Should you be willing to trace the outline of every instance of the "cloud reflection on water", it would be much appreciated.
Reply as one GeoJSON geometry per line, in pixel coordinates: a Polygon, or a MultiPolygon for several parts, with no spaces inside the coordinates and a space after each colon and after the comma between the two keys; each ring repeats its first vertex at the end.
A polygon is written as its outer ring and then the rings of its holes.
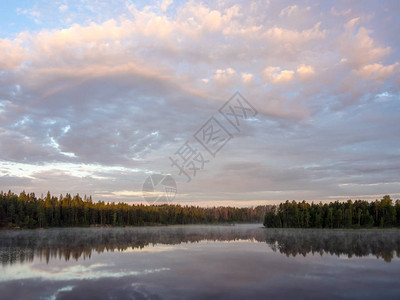
{"type": "Polygon", "coordinates": [[[212,298],[235,299],[268,297],[289,298],[297,297],[300,290],[306,298],[318,298],[325,296],[339,298],[375,298],[379,297],[392,298],[400,293],[398,285],[400,265],[399,254],[400,230],[272,230],[262,228],[258,225],[239,225],[235,226],[174,226],[170,227],[54,229],[49,230],[1,232],[0,246],[3,264],[0,279],[0,294],[7,299],[21,298],[26,299],[111,299],[199,299],[212,298]]]}

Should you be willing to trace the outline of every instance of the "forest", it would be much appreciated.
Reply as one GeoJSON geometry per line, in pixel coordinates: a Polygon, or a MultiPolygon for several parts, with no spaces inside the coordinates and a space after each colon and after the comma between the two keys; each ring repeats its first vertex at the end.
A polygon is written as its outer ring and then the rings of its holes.
{"type": "Polygon", "coordinates": [[[287,201],[277,206],[267,207],[267,211],[264,220],[264,226],[270,228],[367,228],[378,227],[382,228],[393,227],[400,227],[400,199],[395,202],[387,195],[380,200],[376,200],[372,202],[361,200],[341,202],[337,201],[326,204],[319,203],[319,204],[305,202],[287,201]]]}
{"type": "Polygon", "coordinates": [[[155,225],[224,223],[240,222],[247,223],[262,222],[266,210],[266,206],[258,206],[254,208],[218,207],[204,208],[196,206],[164,205],[139,205],[116,202],[92,201],[92,197],[66,194],[58,197],[51,195],[49,191],[46,196],[37,198],[34,193],[21,192],[18,196],[10,191],[8,193],[0,192],[0,228],[36,228],[59,227],[92,226],[132,226],[155,225]]]}
{"type": "Polygon", "coordinates": [[[287,201],[278,205],[271,205],[241,208],[233,207],[209,207],[170,205],[157,205],[129,204],[121,202],[106,202],[102,201],[94,202],[91,196],[84,196],[67,194],[56,197],[48,192],[46,196],[36,197],[34,193],[22,192],[18,195],[9,191],[8,193],[0,192],[0,228],[37,228],[60,227],[93,226],[134,226],[157,225],[192,224],[210,224],[239,222],[244,223],[255,223],[264,221],[264,226],[270,228],[345,228],[400,227],[400,199],[394,202],[388,194],[380,200],[370,202],[361,200],[341,202],[337,201],[328,204],[287,201]]]}

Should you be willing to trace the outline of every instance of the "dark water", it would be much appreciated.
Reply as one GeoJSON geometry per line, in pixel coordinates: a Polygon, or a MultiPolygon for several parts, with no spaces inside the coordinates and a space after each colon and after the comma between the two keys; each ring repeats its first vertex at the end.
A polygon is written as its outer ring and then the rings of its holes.
{"type": "Polygon", "coordinates": [[[124,228],[97,228],[57,229],[26,231],[0,231],[0,299],[277,299],[400,299],[400,230],[299,230],[293,229],[281,230],[265,229],[258,225],[237,225],[233,226],[187,226],[124,228]]]}

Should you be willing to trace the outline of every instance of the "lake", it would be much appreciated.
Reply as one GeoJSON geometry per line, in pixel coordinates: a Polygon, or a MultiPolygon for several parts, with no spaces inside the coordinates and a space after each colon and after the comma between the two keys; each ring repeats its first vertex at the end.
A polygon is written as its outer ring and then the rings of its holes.
{"type": "Polygon", "coordinates": [[[108,228],[70,228],[39,230],[0,230],[0,299],[263,299],[267,298],[288,299],[400,299],[400,229],[368,230],[267,229],[258,224],[230,226],[199,225],[187,226],[108,228]]]}

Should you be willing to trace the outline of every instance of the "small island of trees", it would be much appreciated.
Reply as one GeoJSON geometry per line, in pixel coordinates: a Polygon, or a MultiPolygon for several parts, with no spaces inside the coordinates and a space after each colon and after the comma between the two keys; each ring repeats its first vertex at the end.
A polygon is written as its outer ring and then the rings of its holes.
{"type": "Polygon", "coordinates": [[[393,227],[400,227],[400,199],[394,203],[390,196],[386,195],[382,199],[371,202],[361,200],[342,202],[337,201],[326,204],[319,203],[319,204],[305,202],[287,201],[277,206],[268,207],[264,220],[264,226],[270,228],[367,228],[378,227],[382,228],[393,227]]]}

